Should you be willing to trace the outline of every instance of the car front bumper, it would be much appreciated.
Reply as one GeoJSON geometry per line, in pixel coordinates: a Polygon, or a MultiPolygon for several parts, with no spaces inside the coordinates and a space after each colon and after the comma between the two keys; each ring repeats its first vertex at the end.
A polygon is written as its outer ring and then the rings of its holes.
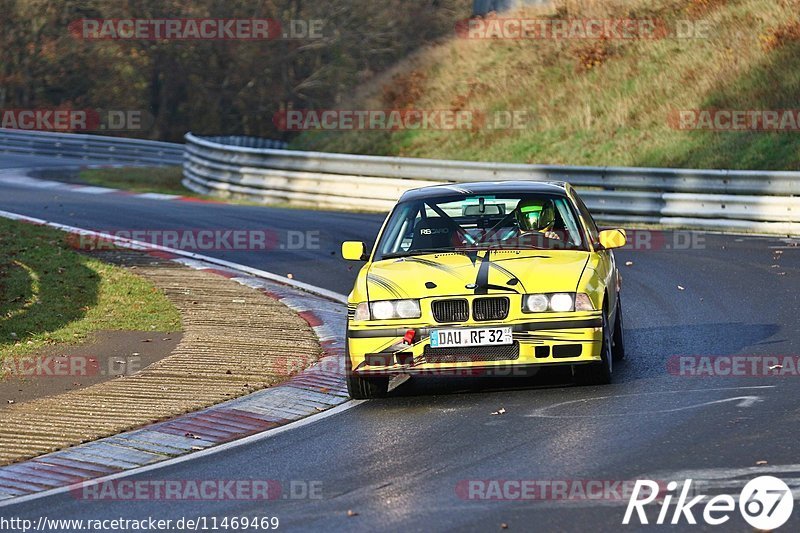
{"type": "Polygon", "coordinates": [[[602,319],[600,312],[584,312],[580,316],[532,320],[528,317],[514,322],[488,323],[489,322],[398,327],[376,326],[348,326],[348,348],[349,366],[356,374],[411,374],[415,373],[453,375],[509,375],[512,369],[550,365],[572,365],[601,361],[602,319]],[[431,330],[458,328],[488,328],[492,327],[511,327],[514,344],[505,346],[450,348],[430,348],[429,337],[431,330]],[[411,329],[414,333],[412,344],[404,344],[404,338],[411,329]]]}

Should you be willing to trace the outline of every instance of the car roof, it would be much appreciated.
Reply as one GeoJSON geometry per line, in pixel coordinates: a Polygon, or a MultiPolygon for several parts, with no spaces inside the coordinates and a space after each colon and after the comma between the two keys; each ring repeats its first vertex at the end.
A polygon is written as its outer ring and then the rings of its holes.
{"type": "Polygon", "coordinates": [[[562,195],[566,195],[568,183],[561,181],[547,181],[516,180],[512,181],[477,182],[441,184],[408,190],[400,198],[400,202],[458,195],[489,194],[548,193],[562,195]]]}

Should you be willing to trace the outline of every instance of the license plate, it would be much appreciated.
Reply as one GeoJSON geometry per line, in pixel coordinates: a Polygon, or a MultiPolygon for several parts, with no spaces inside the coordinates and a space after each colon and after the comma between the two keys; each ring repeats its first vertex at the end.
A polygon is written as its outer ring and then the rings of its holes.
{"type": "Polygon", "coordinates": [[[498,327],[496,328],[478,328],[436,329],[431,331],[430,336],[430,345],[432,348],[504,345],[513,344],[511,327],[498,327]]]}

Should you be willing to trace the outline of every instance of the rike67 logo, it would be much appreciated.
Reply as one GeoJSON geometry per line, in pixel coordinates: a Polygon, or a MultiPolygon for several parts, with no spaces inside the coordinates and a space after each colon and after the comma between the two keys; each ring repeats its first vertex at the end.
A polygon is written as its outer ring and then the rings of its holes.
{"type": "Polygon", "coordinates": [[[622,523],[626,525],[630,524],[635,512],[639,523],[643,525],[650,524],[696,524],[699,516],[705,524],[714,526],[726,523],[737,509],[745,521],[756,530],[769,531],[776,529],[785,524],[792,515],[794,502],[791,490],[782,480],[771,476],[760,476],[748,482],[741,491],[737,502],[733,495],[721,494],[711,497],[702,494],[693,496],[692,479],[686,479],[681,487],[674,481],[667,484],[666,491],[659,492],[659,485],[653,480],[636,480],[622,523]],[[659,497],[663,498],[656,520],[651,522],[652,517],[648,517],[645,506],[656,501],[659,497]],[[672,504],[675,508],[670,512],[672,504]]]}

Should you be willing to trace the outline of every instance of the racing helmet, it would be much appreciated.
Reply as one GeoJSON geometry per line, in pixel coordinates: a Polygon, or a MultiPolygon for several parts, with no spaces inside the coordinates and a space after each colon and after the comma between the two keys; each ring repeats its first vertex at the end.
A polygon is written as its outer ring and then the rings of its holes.
{"type": "Polygon", "coordinates": [[[552,229],[555,221],[555,208],[554,203],[551,199],[538,198],[534,199],[525,199],[519,202],[517,209],[517,219],[520,229],[524,231],[533,231],[544,232],[552,229]]]}

